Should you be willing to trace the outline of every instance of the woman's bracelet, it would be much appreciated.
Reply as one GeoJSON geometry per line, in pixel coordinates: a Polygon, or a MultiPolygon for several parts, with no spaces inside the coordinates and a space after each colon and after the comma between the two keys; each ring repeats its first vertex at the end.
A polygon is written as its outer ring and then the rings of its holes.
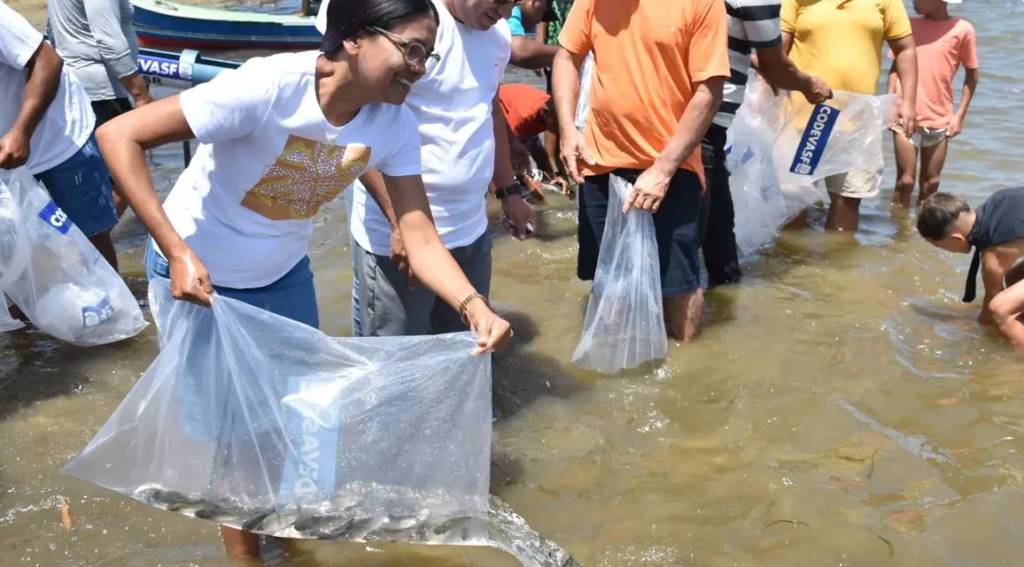
{"type": "Polygon", "coordinates": [[[474,292],[462,300],[459,305],[458,312],[461,319],[468,325],[467,315],[466,311],[469,304],[475,299],[479,299],[489,306],[487,298],[478,292],[474,292]]]}

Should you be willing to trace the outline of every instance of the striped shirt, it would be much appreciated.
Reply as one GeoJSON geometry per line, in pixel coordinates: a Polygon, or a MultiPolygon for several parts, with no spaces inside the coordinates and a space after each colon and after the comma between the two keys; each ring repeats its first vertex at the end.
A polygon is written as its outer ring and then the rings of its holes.
{"type": "Polygon", "coordinates": [[[748,71],[751,65],[751,54],[754,49],[781,46],[781,37],[779,16],[781,0],[725,0],[728,18],[728,43],[731,74],[724,86],[723,101],[712,123],[725,127],[728,127],[743,100],[748,71]]]}

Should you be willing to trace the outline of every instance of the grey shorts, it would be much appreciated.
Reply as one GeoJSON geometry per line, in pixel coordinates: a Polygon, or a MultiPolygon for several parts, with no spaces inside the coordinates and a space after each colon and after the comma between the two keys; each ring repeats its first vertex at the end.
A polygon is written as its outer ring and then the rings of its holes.
{"type": "MultiPolygon", "coordinates": [[[[352,301],[353,335],[358,336],[403,336],[455,332],[469,330],[456,311],[421,284],[415,288],[410,288],[407,279],[386,256],[377,255],[365,250],[353,242],[353,290],[352,301]]],[[[485,296],[489,296],[492,264],[492,248],[491,235],[486,232],[469,246],[451,249],[450,252],[476,290],[485,296]]]]}
{"type": "Polygon", "coordinates": [[[913,145],[919,148],[931,147],[936,145],[947,138],[948,128],[933,128],[921,126],[917,128],[912,136],[907,136],[901,127],[897,126],[893,126],[891,130],[899,135],[909,139],[913,145]]]}

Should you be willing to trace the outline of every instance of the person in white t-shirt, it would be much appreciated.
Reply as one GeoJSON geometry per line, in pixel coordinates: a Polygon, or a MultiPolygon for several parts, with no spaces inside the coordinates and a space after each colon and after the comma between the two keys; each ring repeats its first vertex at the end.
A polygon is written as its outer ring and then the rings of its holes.
{"type": "MultiPolygon", "coordinates": [[[[488,296],[491,282],[491,240],[486,213],[486,198],[493,183],[509,231],[521,240],[532,236],[536,222],[533,211],[523,199],[524,189],[516,180],[512,166],[505,120],[497,100],[497,91],[511,54],[511,39],[507,19],[515,3],[509,0],[433,0],[439,13],[436,49],[442,59],[412,89],[406,102],[418,119],[422,144],[423,178],[432,215],[442,240],[478,291],[488,296]]],[[[453,332],[466,329],[456,312],[417,282],[421,275],[406,259],[407,240],[397,228],[396,219],[380,176],[372,172],[362,177],[353,195],[351,231],[354,242],[353,329],[358,336],[387,336],[453,332]]],[[[331,2],[323,2],[318,19],[321,26],[331,2]]]]}
{"type": "MultiPolygon", "coordinates": [[[[281,54],[250,60],[236,70],[223,72],[210,82],[119,116],[99,129],[98,136],[112,172],[130,205],[154,237],[146,258],[150,278],[169,278],[173,296],[206,305],[215,291],[313,326],[318,326],[316,298],[307,254],[315,214],[369,168],[380,170],[413,266],[422,282],[461,314],[476,334],[481,352],[502,346],[512,334],[509,323],[496,315],[459,269],[434,230],[420,175],[420,143],[415,116],[403,103],[412,85],[438,60],[433,52],[438,13],[429,0],[335,0],[327,17],[327,31],[320,51],[281,54]],[[202,144],[161,207],[144,160],[144,148],[195,136],[202,144]]],[[[228,554],[238,558],[259,557],[258,539],[252,534],[222,527],[228,554]]]]}
{"type": "Polygon", "coordinates": [[[117,264],[116,254],[109,232],[118,221],[108,171],[93,137],[95,119],[87,94],[60,57],[35,28],[12,8],[0,0],[0,93],[0,169],[11,169],[23,166],[44,184],[55,203],[86,236],[116,270],[117,264]]]}

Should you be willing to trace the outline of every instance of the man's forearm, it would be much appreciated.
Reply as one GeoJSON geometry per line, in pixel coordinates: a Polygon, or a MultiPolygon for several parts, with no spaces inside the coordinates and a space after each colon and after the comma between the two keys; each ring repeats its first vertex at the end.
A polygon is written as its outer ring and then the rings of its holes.
{"type": "Polygon", "coordinates": [[[495,151],[495,161],[492,181],[496,188],[503,188],[515,182],[515,174],[511,161],[511,151],[509,140],[508,126],[496,96],[492,102],[492,118],[494,131],[495,151]]]}
{"type": "Polygon", "coordinates": [[[813,88],[811,77],[799,70],[784,52],[781,45],[771,47],[759,48],[756,52],[758,63],[757,70],[771,85],[779,89],[803,92],[807,92],[813,88]]]}
{"type": "Polygon", "coordinates": [[[779,64],[766,65],[762,62],[758,72],[773,86],[779,89],[802,92],[808,91],[811,87],[811,77],[799,70],[788,58],[784,58],[779,64]]]}
{"type": "Polygon", "coordinates": [[[398,230],[398,219],[389,195],[382,173],[376,170],[367,170],[359,179],[366,189],[368,193],[382,211],[386,217],[392,230],[398,230]]]}
{"type": "Polygon", "coordinates": [[[580,80],[580,72],[582,57],[576,58],[570,51],[560,47],[553,61],[552,78],[552,86],[560,132],[564,133],[575,129],[575,115],[579,96],[580,80]]]}
{"type": "Polygon", "coordinates": [[[694,150],[704,137],[722,100],[722,85],[725,79],[721,77],[715,77],[698,84],[694,95],[687,105],[679,122],[675,133],[669,143],[656,160],[655,165],[667,172],[675,171],[694,150]]]}
{"type": "Polygon", "coordinates": [[[29,74],[19,112],[10,130],[18,130],[23,133],[26,139],[31,137],[42,118],[52,102],[58,90],[63,66],[63,61],[52,47],[44,41],[28,64],[29,74]]]}
{"type": "Polygon", "coordinates": [[[513,39],[511,63],[516,66],[527,69],[542,69],[552,66],[553,59],[558,50],[557,46],[542,44],[524,37],[517,37],[513,39]]]}
{"type": "Polygon", "coordinates": [[[148,85],[142,75],[138,73],[134,73],[118,79],[119,81],[131,95],[136,100],[148,100],[150,96],[148,85]]]}
{"type": "Polygon", "coordinates": [[[916,49],[912,44],[908,46],[901,46],[895,49],[894,48],[895,58],[894,66],[901,85],[902,95],[902,99],[908,103],[916,103],[917,77],[917,72],[916,49]]]}

